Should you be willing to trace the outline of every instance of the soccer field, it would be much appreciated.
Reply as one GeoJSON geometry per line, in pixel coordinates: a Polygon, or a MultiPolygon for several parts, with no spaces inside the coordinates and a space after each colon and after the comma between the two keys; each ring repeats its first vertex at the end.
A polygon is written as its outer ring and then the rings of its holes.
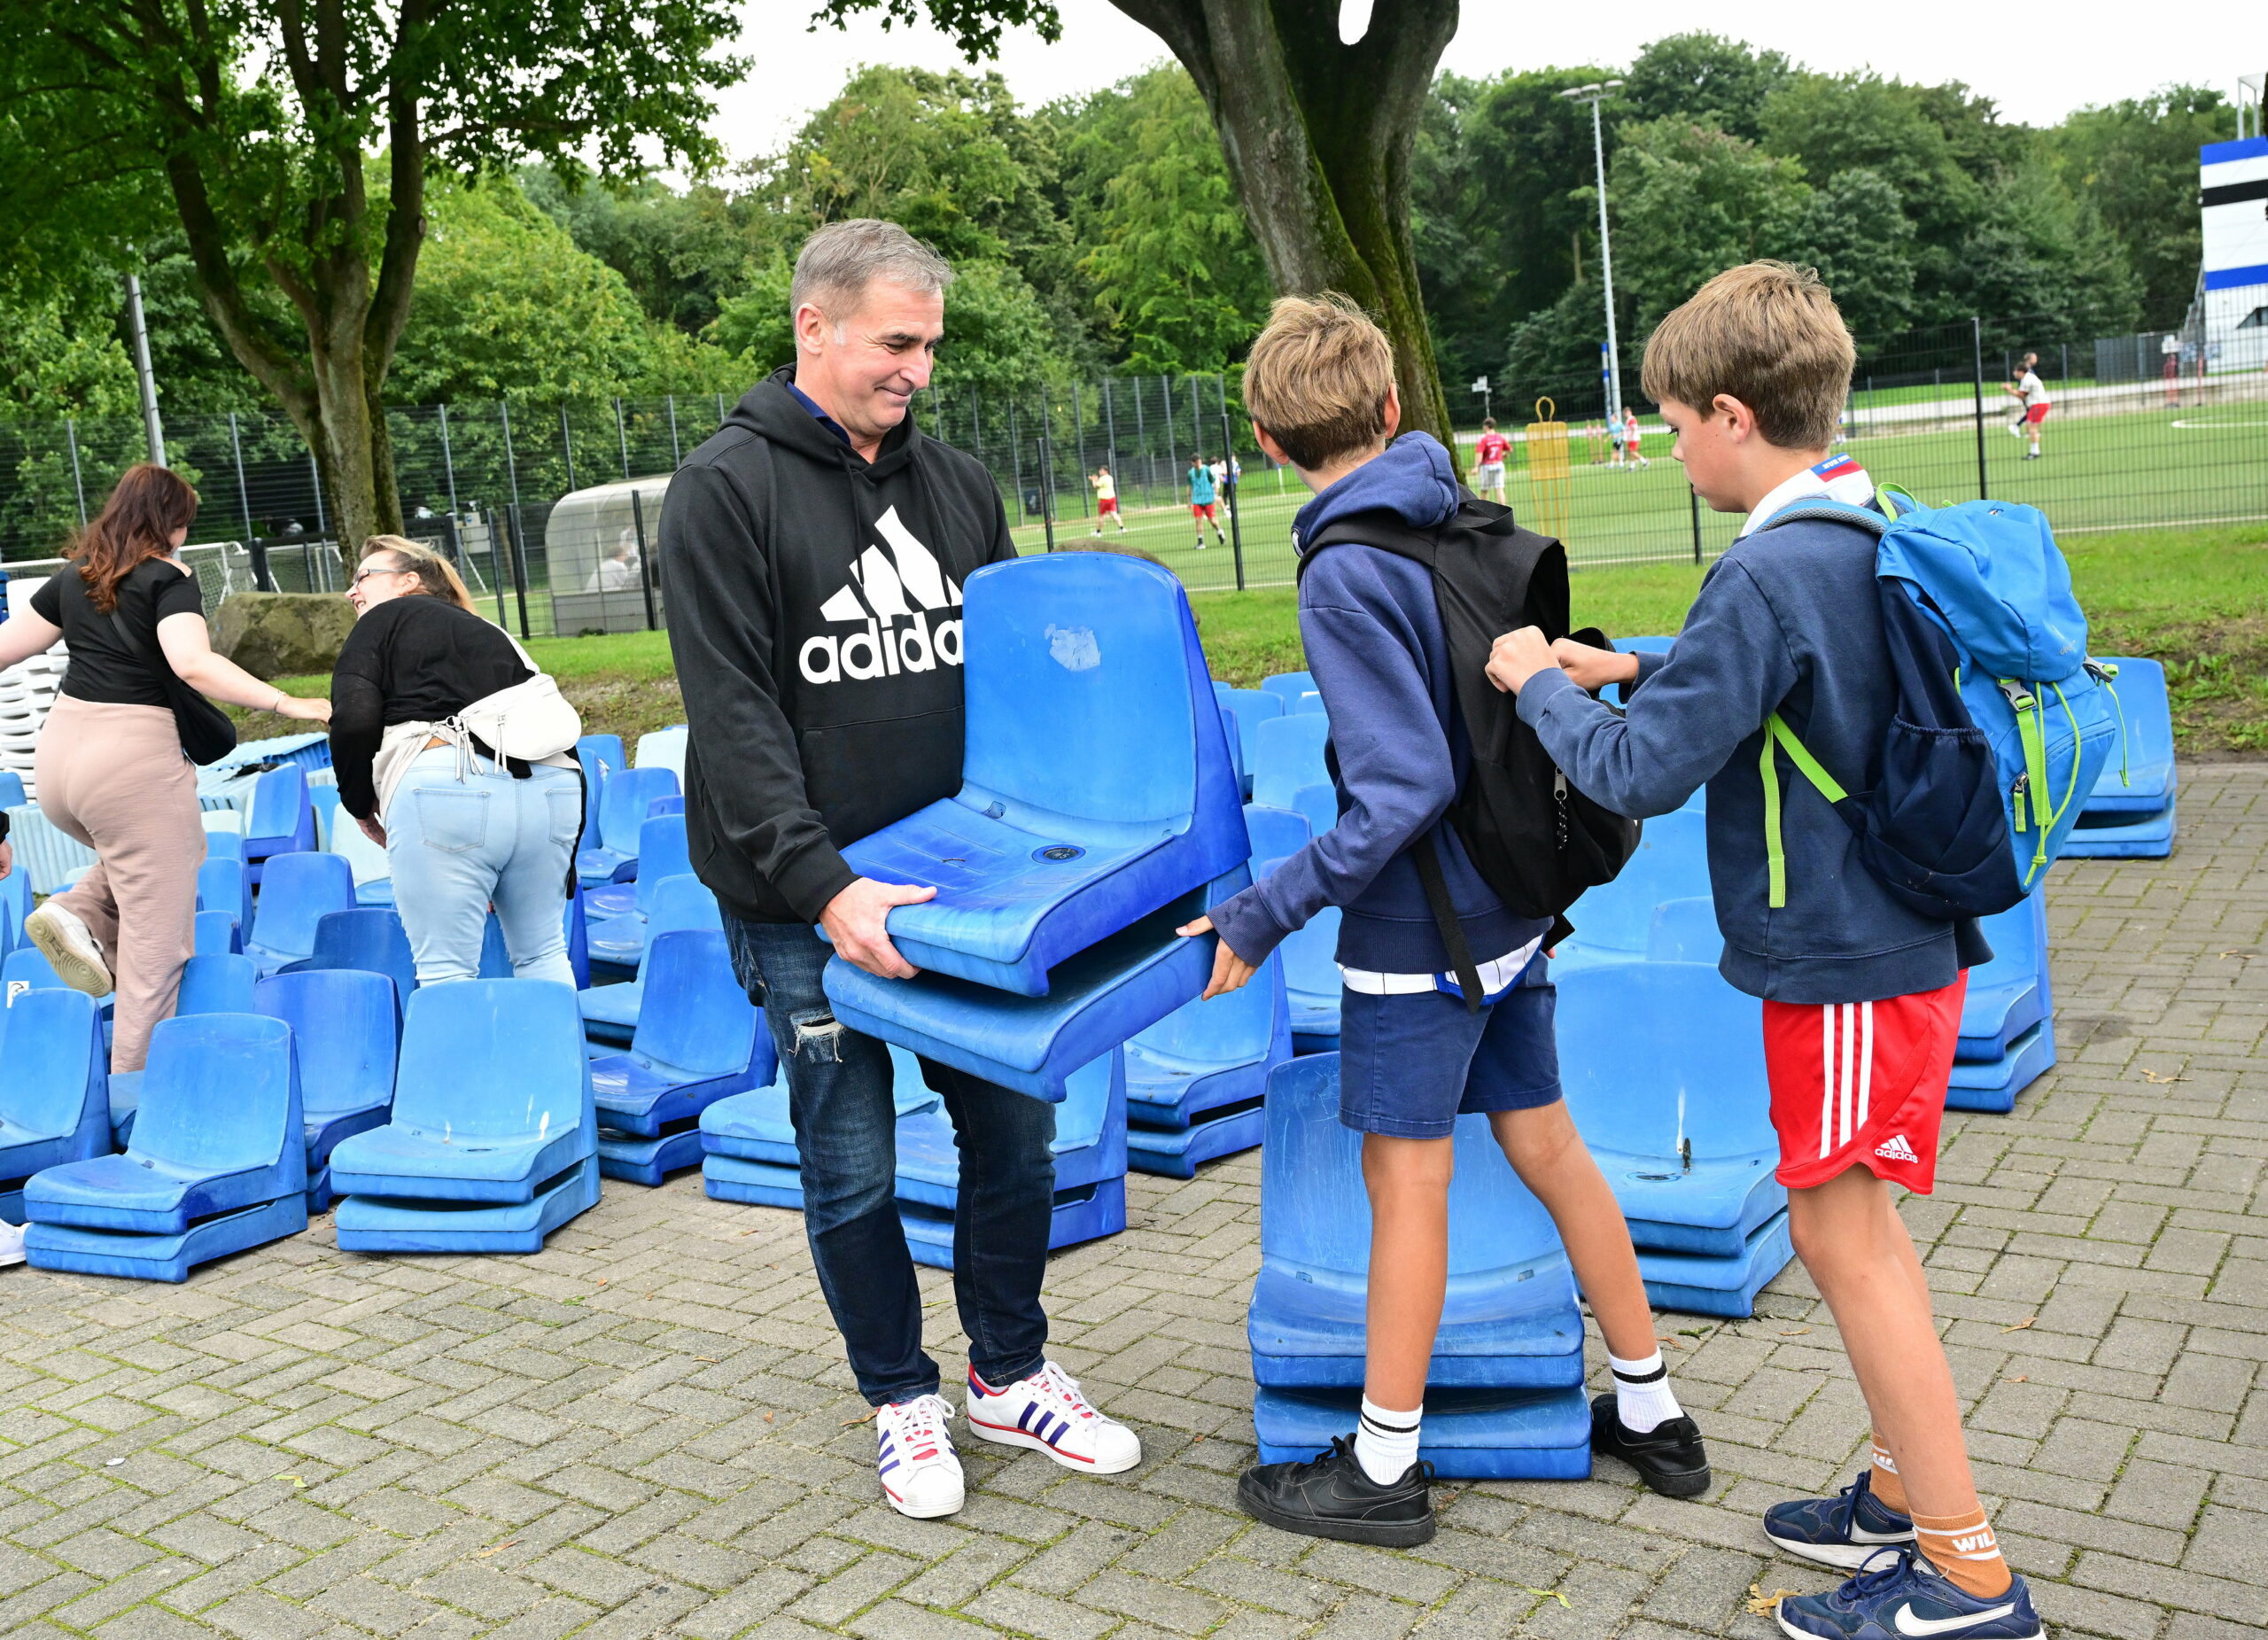
{"type": "MultiPolygon", "coordinates": [[[[2024,461],[2029,441],[2008,435],[2007,414],[1988,410],[1984,436],[1986,481],[1991,496],[2039,506],[2060,533],[2268,518],[2268,398],[2198,408],[2048,419],[2040,462],[2024,461]]],[[[1649,427],[1645,445],[1651,467],[1619,470],[1579,459],[1567,482],[1566,548],[1575,566],[1692,559],[1695,548],[1694,505],[1666,431],[1649,427]]],[[[1895,482],[1930,506],[1977,498],[1978,437],[1972,421],[1948,427],[1862,431],[1845,447],[1879,481],[1895,482]]],[[[1288,584],[1295,572],[1289,526],[1306,494],[1291,474],[1247,471],[1238,504],[1246,587],[1288,584]]],[[[1204,550],[1196,549],[1187,507],[1130,509],[1123,536],[1106,519],[1104,540],[1140,548],[1167,564],[1195,591],[1238,586],[1235,555],[1207,532],[1204,550]]],[[[1730,543],[1739,520],[1702,510],[1699,516],[1702,556],[1714,556],[1730,543]]],[[[1506,496],[1522,521],[1534,522],[1541,508],[1526,467],[1512,468],[1506,496]]],[[[1055,523],[1057,546],[1093,545],[1094,519],[1072,510],[1055,523]]],[[[1044,550],[1045,531],[1036,520],[1014,529],[1020,551],[1044,550]]],[[[1066,494],[1058,509],[1076,509],[1081,498],[1066,494]]]]}

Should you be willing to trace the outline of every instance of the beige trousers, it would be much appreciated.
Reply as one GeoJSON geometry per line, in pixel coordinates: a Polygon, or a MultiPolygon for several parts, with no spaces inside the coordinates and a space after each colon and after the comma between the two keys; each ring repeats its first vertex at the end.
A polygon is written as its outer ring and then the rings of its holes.
{"type": "Polygon", "coordinates": [[[81,919],[103,948],[117,989],[111,1069],[120,1073],[144,1069],[151,1029],[175,1012],[183,969],[193,948],[198,869],[205,859],[206,843],[196,793],[196,769],[183,753],[174,718],[167,708],[88,702],[58,696],[42,732],[35,757],[38,804],[43,817],[97,853],[97,864],[54,902],[81,919]]]}

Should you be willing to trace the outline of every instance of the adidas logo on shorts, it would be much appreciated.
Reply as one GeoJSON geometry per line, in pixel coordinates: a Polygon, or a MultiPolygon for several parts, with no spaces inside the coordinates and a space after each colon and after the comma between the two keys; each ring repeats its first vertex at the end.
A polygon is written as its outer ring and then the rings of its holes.
{"type": "Polygon", "coordinates": [[[1893,1134],[1875,1148],[1875,1155],[1894,1162],[1914,1163],[1918,1162],[1918,1156],[1903,1134],[1893,1134]]]}

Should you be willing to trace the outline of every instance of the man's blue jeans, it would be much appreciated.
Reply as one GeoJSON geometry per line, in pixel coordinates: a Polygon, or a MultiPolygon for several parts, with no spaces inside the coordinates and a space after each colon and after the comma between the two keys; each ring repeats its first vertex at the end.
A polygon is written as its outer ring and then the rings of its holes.
{"type": "MultiPolygon", "coordinates": [[[[729,914],[724,920],[737,976],[765,1013],[788,1081],[790,1113],[799,1150],[806,1232],[818,1276],[863,1396],[877,1407],[938,1389],[938,1367],[922,1349],[920,1294],[895,1201],[894,1069],[887,1045],[838,1024],[820,983],[832,950],[810,925],[749,922],[729,914]]],[[[954,1287],[973,1369],[994,1386],[1027,1377],[1044,1364],[1047,1322],[1040,1301],[1052,1214],[1054,1107],[925,1059],[924,1081],[942,1096],[956,1132],[961,1173],[954,1227],[954,1287]]]]}

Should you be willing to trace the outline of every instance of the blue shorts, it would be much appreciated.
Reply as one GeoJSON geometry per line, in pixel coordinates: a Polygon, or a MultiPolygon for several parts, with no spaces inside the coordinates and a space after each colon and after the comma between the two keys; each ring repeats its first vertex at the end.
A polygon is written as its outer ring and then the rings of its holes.
{"type": "Polygon", "coordinates": [[[1524,978],[1496,1002],[1472,1014],[1461,998],[1439,991],[1381,996],[1342,990],[1340,1042],[1340,1121],[1358,1131],[1423,1139],[1449,1138],[1458,1115],[1542,1108],[1561,1100],[1555,1029],[1556,988],[1546,979],[1524,978]]]}

